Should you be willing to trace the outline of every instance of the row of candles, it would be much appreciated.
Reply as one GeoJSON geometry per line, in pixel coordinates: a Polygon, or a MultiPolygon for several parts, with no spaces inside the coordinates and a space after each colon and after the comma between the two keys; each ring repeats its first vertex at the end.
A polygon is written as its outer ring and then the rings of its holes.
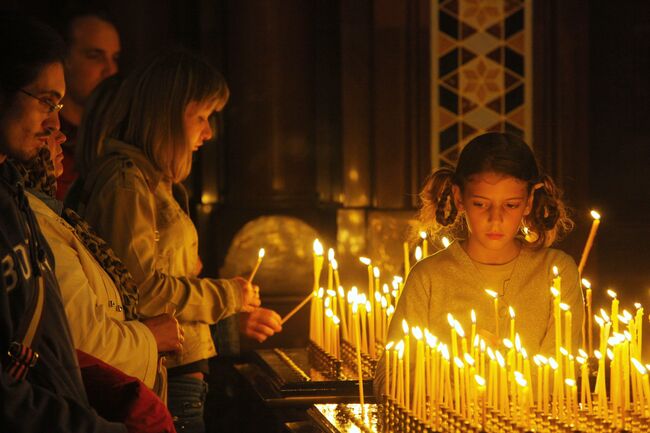
{"type": "Polygon", "coordinates": [[[405,336],[398,342],[389,341],[385,348],[385,395],[433,428],[437,428],[442,418],[441,407],[450,410],[473,425],[485,428],[487,414],[496,412],[525,428],[531,428],[543,417],[551,417],[579,428],[586,415],[625,428],[627,413],[642,417],[650,416],[650,389],[648,373],[649,366],[641,362],[643,307],[637,303],[635,315],[625,310],[619,313],[619,302],[615,293],[611,291],[612,303],[610,313],[602,309],[594,318],[600,329],[599,348],[592,353],[598,361],[593,398],[589,378],[591,373],[588,353],[582,348],[575,353],[571,350],[571,314],[569,306],[561,302],[561,280],[559,276],[554,279],[552,290],[554,298],[554,317],[556,325],[555,344],[556,352],[554,356],[536,355],[531,360],[516,331],[514,310],[510,309],[510,336],[502,340],[499,348],[492,347],[476,333],[476,315],[471,311],[471,335],[467,336],[460,322],[450,314],[448,320],[450,327],[450,347],[427,330],[409,326],[405,319],[402,324],[405,336]],[[609,393],[605,382],[609,376],[609,393]]]}

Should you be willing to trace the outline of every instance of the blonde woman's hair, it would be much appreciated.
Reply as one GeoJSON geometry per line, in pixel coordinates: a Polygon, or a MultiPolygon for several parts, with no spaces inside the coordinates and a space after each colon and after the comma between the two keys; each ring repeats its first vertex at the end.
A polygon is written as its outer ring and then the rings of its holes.
{"type": "Polygon", "coordinates": [[[193,101],[200,103],[209,102],[216,104],[217,110],[221,110],[228,100],[229,90],[223,76],[203,58],[185,49],[175,48],[160,53],[149,62],[134,70],[125,80],[118,92],[114,103],[109,114],[110,119],[104,132],[100,137],[100,143],[106,138],[114,138],[140,148],[153,165],[174,183],[184,180],[190,173],[192,162],[192,153],[191,144],[187,142],[183,120],[186,107],[193,101]]]}

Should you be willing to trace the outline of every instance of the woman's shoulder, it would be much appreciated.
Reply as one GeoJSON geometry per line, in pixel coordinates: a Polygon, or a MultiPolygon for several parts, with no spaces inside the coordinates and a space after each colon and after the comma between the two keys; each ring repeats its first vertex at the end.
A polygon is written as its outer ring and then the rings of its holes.
{"type": "Polygon", "coordinates": [[[448,247],[440,250],[429,256],[417,262],[410,271],[410,274],[421,275],[436,275],[443,271],[449,272],[461,264],[461,260],[459,260],[457,248],[460,248],[456,241],[448,247]]]}

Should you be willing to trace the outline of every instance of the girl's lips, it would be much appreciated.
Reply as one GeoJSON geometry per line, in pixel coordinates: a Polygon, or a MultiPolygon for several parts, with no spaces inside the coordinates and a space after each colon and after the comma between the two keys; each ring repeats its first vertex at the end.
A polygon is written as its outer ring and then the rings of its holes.
{"type": "Polygon", "coordinates": [[[499,233],[489,233],[486,235],[489,239],[494,240],[498,240],[504,237],[504,235],[499,233]]]}

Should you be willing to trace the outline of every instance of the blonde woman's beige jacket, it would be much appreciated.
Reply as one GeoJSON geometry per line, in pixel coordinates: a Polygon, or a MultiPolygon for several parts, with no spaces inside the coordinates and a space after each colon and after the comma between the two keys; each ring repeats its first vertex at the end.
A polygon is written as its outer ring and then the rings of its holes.
{"type": "MultiPolygon", "coordinates": [[[[241,289],[237,281],[194,277],[199,266],[197,231],[187,212],[187,197],[178,198],[184,207],[174,197],[172,185],[138,148],[116,140],[107,140],[105,154],[93,167],[86,179],[79,212],[109,244],[126,265],[139,288],[139,312],[146,316],[168,313],[176,315],[185,332],[183,352],[175,357],[168,358],[167,367],[183,365],[217,355],[208,326],[242,309],[241,289]]],[[[174,190],[185,193],[179,184],[174,190]]]]}
{"type": "Polygon", "coordinates": [[[157,370],[158,353],[155,338],[147,326],[138,321],[125,321],[121,297],[113,281],[78,237],[70,225],[44,202],[32,194],[27,193],[30,206],[53,253],[55,260],[55,274],[59,284],[62,299],[75,347],[96,357],[129,375],[139,378],[149,387],[153,387],[157,370]]]}

